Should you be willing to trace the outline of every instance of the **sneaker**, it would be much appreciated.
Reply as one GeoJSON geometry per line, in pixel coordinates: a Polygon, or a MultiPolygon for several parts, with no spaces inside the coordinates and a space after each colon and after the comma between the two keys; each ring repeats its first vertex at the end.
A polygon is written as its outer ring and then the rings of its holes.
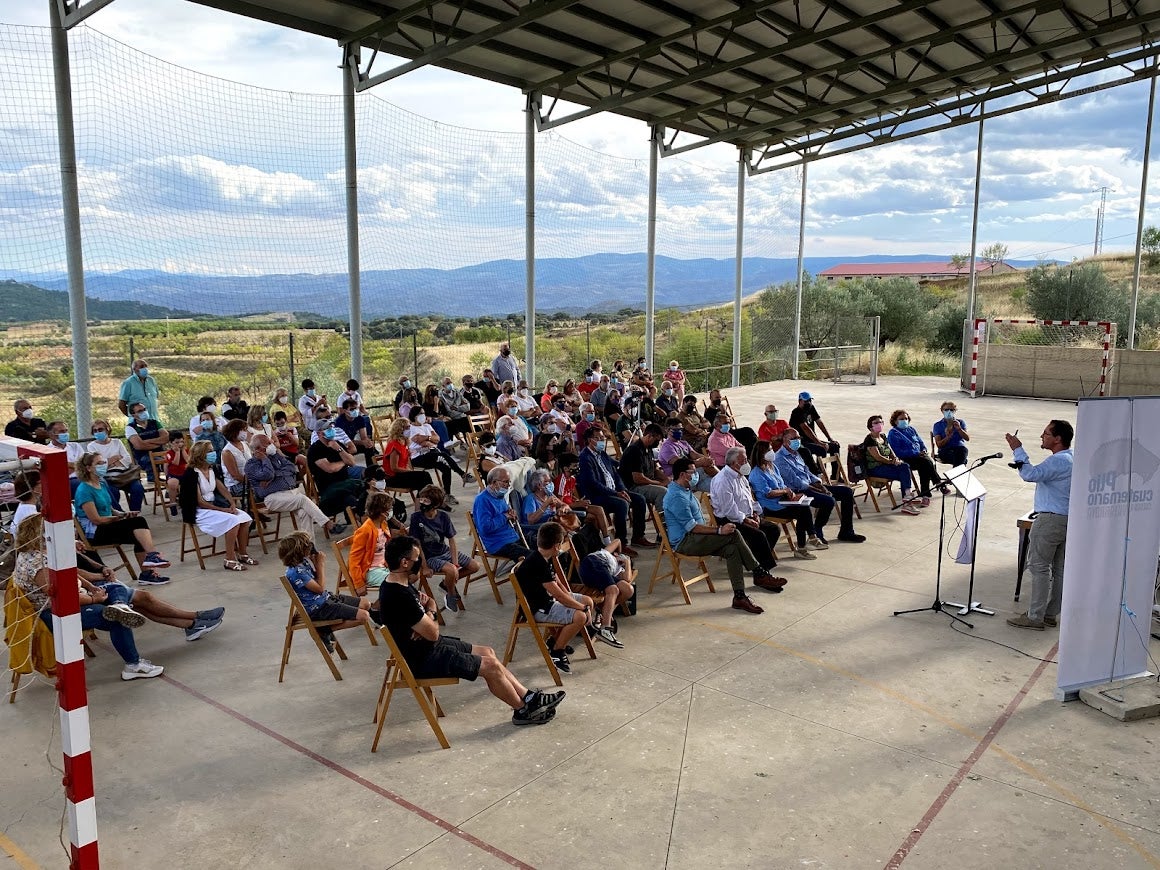
{"type": "Polygon", "coordinates": [[[809,539],[808,544],[811,547],[818,550],[825,550],[829,548],[828,543],[823,539],[817,537],[809,539]]]}
{"type": "Polygon", "coordinates": [[[454,440],[449,440],[443,443],[443,448],[449,450],[456,446],[458,442],[454,440]]]}
{"type": "Polygon", "coordinates": [[[807,560],[816,560],[817,556],[806,549],[803,548],[799,548],[794,550],[794,557],[798,559],[807,560]]]}
{"type": "Polygon", "coordinates": [[[144,568],[154,569],[155,568],[166,568],[171,566],[171,562],[163,557],[159,552],[154,551],[147,554],[141,566],[144,568]]]}
{"type": "Polygon", "coordinates": [[[101,614],[109,621],[117,623],[131,629],[141,627],[146,622],[146,618],[127,604],[123,603],[106,604],[101,614]]]}
{"type": "Polygon", "coordinates": [[[459,603],[460,597],[457,595],[449,594],[445,594],[444,599],[445,606],[447,610],[453,613],[457,613],[459,610],[459,603]]]}
{"type": "Polygon", "coordinates": [[[452,506],[459,506],[459,500],[448,492],[445,496],[445,504],[452,506]]]}
{"type": "Polygon", "coordinates": [[[526,706],[523,710],[513,711],[512,724],[516,726],[522,726],[541,725],[551,721],[554,718],[556,711],[555,707],[548,708],[539,710],[535,712],[529,712],[526,706]]]}
{"type": "Polygon", "coordinates": [[[623,649],[624,645],[616,637],[611,628],[604,627],[599,629],[595,635],[595,639],[599,640],[617,649],[623,649]]]}
{"type": "Polygon", "coordinates": [[[336,521],[332,525],[329,532],[333,535],[340,535],[346,531],[348,527],[347,525],[336,521]]]}
{"type": "Polygon", "coordinates": [[[178,517],[178,509],[177,505],[169,505],[169,512],[171,517],[178,517]]]}
{"type": "Polygon", "coordinates": [[[214,630],[222,624],[221,618],[213,620],[195,619],[194,624],[190,627],[185,629],[186,641],[193,641],[214,630]]]}
{"type": "Polygon", "coordinates": [[[566,698],[566,692],[562,690],[551,692],[545,692],[541,690],[533,690],[531,698],[526,700],[525,706],[529,713],[534,713],[539,710],[553,709],[566,698]]]}
{"type": "Polygon", "coordinates": [[[319,633],[320,638],[329,653],[334,653],[336,648],[336,643],[333,631],[327,630],[327,631],[319,633]]]}
{"type": "Polygon", "coordinates": [[[901,509],[901,513],[908,515],[915,516],[920,515],[920,511],[911,503],[906,503],[901,509]]]}
{"type": "Polygon", "coordinates": [[[839,541],[850,543],[860,543],[865,541],[867,538],[863,535],[854,533],[841,533],[837,536],[839,541]]]}
{"type": "Polygon", "coordinates": [[[162,576],[151,570],[149,571],[141,571],[138,576],[137,586],[154,586],[165,585],[171,582],[169,577],[162,576]]]}
{"type": "Polygon", "coordinates": [[[126,681],[144,678],[151,678],[160,676],[163,672],[164,668],[161,666],[155,665],[145,659],[141,659],[134,664],[126,664],[123,668],[121,675],[121,679],[126,681]]]}
{"type": "Polygon", "coordinates": [[[1025,628],[1038,631],[1045,631],[1045,622],[1031,620],[1027,614],[1023,613],[1006,620],[1007,624],[1014,627],[1025,628]]]}
{"type": "Polygon", "coordinates": [[[570,661],[566,652],[553,650],[551,653],[552,662],[560,673],[571,674],[570,661]]]}
{"type": "Polygon", "coordinates": [[[742,610],[752,614],[760,614],[764,612],[764,609],[755,603],[746,595],[734,596],[732,604],[732,608],[742,610]]]}
{"type": "Polygon", "coordinates": [[[202,611],[197,611],[195,615],[197,619],[210,621],[219,620],[224,616],[225,608],[223,607],[218,607],[202,611]]]}
{"type": "Polygon", "coordinates": [[[922,497],[920,500],[919,506],[923,508],[929,507],[931,504],[931,497],[922,497]]]}
{"type": "Polygon", "coordinates": [[[1058,618],[1046,615],[1045,614],[1043,622],[1045,626],[1054,628],[1058,626],[1058,618]]]}

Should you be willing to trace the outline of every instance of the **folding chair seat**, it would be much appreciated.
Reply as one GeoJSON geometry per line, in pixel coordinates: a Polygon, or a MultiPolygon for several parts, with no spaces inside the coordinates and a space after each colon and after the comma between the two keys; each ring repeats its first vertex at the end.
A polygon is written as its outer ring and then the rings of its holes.
{"type": "MultiPolygon", "coordinates": [[[[332,541],[332,547],[338,567],[334,591],[336,595],[341,593],[345,590],[346,594],[360,597],[366,594],[366,589],[358,590],[350,573],[348,555],[353,539],[353,535],[337,541],[332,541]]],[[[372,646],[378,645],[374,630],[368,621],[365,626],[368,637],[372,646]]]]}
{"type": "Polygon", "coordinates": [[[218,554],[216,538],[211,538],[210,544],[202,544],[199,539],[196,524],[183,522],[180,549],[179,561],[183,563],[187,554],[196,554],[200,569],[205,570],[205,558],[214,556],[218,554]]]}
{"type": "Polygon", "coordinates": [[[454,677],[428,678],[416,678],[400,652],[394,639],[386,627],[380,629],[390,651],[390,657],[387,662],[383,681],[377,701],[373,720],[377,725],[371,751],[377,751],[391,699],[396,688],[405,686],[411,690],[419,707],[443,749],[449,749],[450,745],[438,721],[445,714],[434,692],[435,687],[459,684],[459,679],[454,677]]]}
{"type": "Polygon", "coordinates": [[[288,516],[293,530],[298,531],[296,519],[293,511],[285,510],[281,511],[270,508],[260,499],[256,495],[252,487],[247,486],[250,513],[254,523],[254,534],[258,539],[264,554],[269,554],[268,543],[277,544],[281,539],[281,523],[284,516],[288,516]],[[266,515],[272,515],[276,519],[273,528],[262,518],[266,515]]]}
{"type": "Polygon", "coordinates": [[[679,586],[686,604],[693,604],[687,588],[704,579],[710,592],[716,593],[705,557],[682,554],[674,550],[670,542],[661,513],[654,505],[650,505],[650,509],[660,545],[648,591],[652,593],[658,581],[670,578],[672,583],[679,586]],[[683,562],[696,564],[698,574],[690,578],[684,578],[681,566],[683,562]],[[667,560],[669,568],[662,572],[662,567],[667,560]]]}
{"type": "MultiPolygon", "coordinates": [[[[284,674],[289,659],[294,632],[305,630],[314,642],[336,681],[341,681],[343,678],[321,638],[318,632],[319,627],[334,627],[342,624],[343,620],[332,620],[312,621],[284,573],[279,579],[290,600],[289,614],[285,630],[285,636],[278,682],[283,682],[284,674]]],[[[348,657],[336,636],[335,641],[335,649],[340,659],[345,661],[348,657]]]]}
{"type": "MultiPolygon", "coordinates": [[[[532,634],[551,676],[557,686],[562,686],[563,682],[559,671],[552,660],[548,642],[548,633],[560,626],[542,625],[535,620],[534,614],[513,572],[508,577],[517,598],[503,659],[505,667],[512,661],[520,630],[528,630],[532,634]]],[[[576,635],[582,638],[592,660],[597,657],[594,647],[587,631],[583,629],[576,635]]],[[[559,571],[558,561],[556,567],[559,571]]]]}
{"type": "Polygon", "coordinates": [[[97,545],[87,539],[78,519],[74,518],[74,526],[78,540],[88,548],[98,552],[116,553],[124,567],[134,582],[138,579],[137,571],[125,552],[123,544],[109,544],[97,545]]]}
{"type": "Polygon", "coordinates": [[[152,473],[152,512],[155,517],[160,506],[165,522],[170,521],[170,507],[173,503],[167,485],[166,460],[164,451],[153,451],[148,454],[152,473]]]}
{"type": "MultiPolygon", "coordinates": [[[[474,523],[472,515],[469,510],[466,515],[473,542],[472,556],[481,564],[483,571],[491,586],[497,604],[502,606],[504,602],[499,588],[500,584],[509,582],[510,575],[501,572],[501,568],[511,564],[511,560],[489,554],[485,549],[474,523]]],[[[462,597],[466,598],[470,582],[465,581],[462,588],[462,597]]],[[[468,578],[472,581],[480,579],[478,575],[468,578]]]]}

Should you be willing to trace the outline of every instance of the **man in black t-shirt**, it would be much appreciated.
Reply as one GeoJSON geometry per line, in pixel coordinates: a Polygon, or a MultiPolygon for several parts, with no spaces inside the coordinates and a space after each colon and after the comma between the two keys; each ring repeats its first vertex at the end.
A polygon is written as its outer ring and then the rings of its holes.
{"type": "Polygon", "coordinates": [[[354,507],[361,515],[367,494],[361,481],[350,478],[347,468],[354,465],[353,456],[342,448],[335,439],[336,431],[328,421],[327,428],[317,433],[318,437],[310,446],[307,452],[308,466],[317,487],[319,506],[326,515],[331,517],[343,512],[349,507],[354,507]]]}
{"type": "Polygon", "coordinates": [[[528,690],[499,660],[492,648],[473,644],[451,636],[441,636],[435,617],[436,604],[409,584],[411,569],[420,563],[419,541],[408,536],[393,537],[386,545],[385,560],[390,574],[380,587],[379,621],[390,634],[414,675],[419,678],[454,677],[473,681],[481,675],[493,694],[513,709],[513,725],[540,725],[551,720],[566,693],[528,690]]]}
{"type": "Polygon", "coordinates": [[[831,457],[831,477],[837,478],[840,444],[832,438],[813,403],[812,395],[806,391],[799,393],[797,406],[791,411],[789,425],[798,431],[802,444],[799,452],[811,471],[820,475],[821,471],[815,457],[831,457]]]}
{"type": "Polygon", "coordinates": [[[556,632],[551,657],[557,669],[563,673],[571,673],[570,664],[566,649],[569,641],[594,618],[593,602],[590,597],[572,592],[558,567],[558,558],[566,537],[563,527],[558,522],[550,521],[541,526],[537,535],[537,549],[525,558],[515,571],[517,581],[533,612],[537,623],[561,626],[556,632]]]}
{"type": "Polygon", "coordinates": [[[41,418],[34,416],[30,402],[25,399],[18,399],[14,404],[15,418],[6,425],[4,434],[9,437],[42,444],[47,443],[48,437],[46,422],[41,418]]]}
{"type": "Polygon", "coordinates": [[[475,384],[475,378],[471,375],[464,375],[461,381],[462,385],[462,396],[469,402],[469,412],[474,414],[483,412],[487,410],[487,405],[483,394],[475,384]]]}
{"type": "Polygon", "coordinates": [[[661,426],[655,423],[650,423],[645,428],[640,437],[633,441],[624,451],[619,463],[619,473],[629,491],[639,494],[649,503],[661,509],[669,479],[661,470],[654,456],[654,451],[664,439],[665,433],[661,426]]]}
{"type": "Polygon", "coordinates": [[[227,420],[238,419],[246,421],[248,417],[249,409],[248,403],[242,398],[240,388],[236,385],[228,388],[227,393],[227,399],[222,408],[223,417],[227,420]]]}

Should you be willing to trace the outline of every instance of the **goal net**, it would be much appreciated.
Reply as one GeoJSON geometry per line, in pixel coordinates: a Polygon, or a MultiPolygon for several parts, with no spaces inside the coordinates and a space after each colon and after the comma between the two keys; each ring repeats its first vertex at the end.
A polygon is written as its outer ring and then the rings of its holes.
{"type": "Polygon", "coordinates": [[[970,393],[972,397],[984,394],[1073,399],[1106,394],[1116,339],[1116,324],[1105,321],[1048,320],[1036,319],[979,319],[975,320],[971,344],[970,393]]]}

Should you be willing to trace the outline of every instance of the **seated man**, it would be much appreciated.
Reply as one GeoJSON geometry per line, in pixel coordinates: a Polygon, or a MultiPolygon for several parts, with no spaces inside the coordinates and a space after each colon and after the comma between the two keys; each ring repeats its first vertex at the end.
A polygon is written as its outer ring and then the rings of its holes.
{"type": "Polygon", "coordinates": [[[646,502],[660,509],[665,495],[669,479],[660,468],[654,456],[654,450],[658,448],[664,438],[664,430],[658,424],[650,423],[642,432],[624,451],[619,464],[619,473],[628,490],[644,498],[646,502]]]}
{"type": "Polygon", "coordinates": [[[797,405],[790,415],[789,425],[799,432],[798,438],[802,446],[802,456],[812,473],[820,474],[820,468],[815,457],[823,458],[829,456],[831,460],[831,477],[838,477],[838,464],[840,460],[840,444],[832,438],[813,403],[812,395],[806,391],[799,393],[797,405]]]}
{"type": "Polygon", "coordinates": [[[15,418],[8,423],[5,428],[5,436],[42,444],[47,443],[48,439],[47,427],[44,420],[35,416],[30,402],[25,399],[18,399],[14,403],[15,418]]]}
{"type": "Polygon", "coordinates": [[[282,455],[268,436],[260,434],[252,437],[250,441],[252,456],[245,462],[244,469],[245,478],[257,497],[271,510],[293,512],[297,528],[301,530],[310,530],[313,524],[321,525],[326,533],[341,533],[346,527],[331,519],[308,497],[298,482],[296,463],[282,455]]]}
{"type": "Polygon", "coordinates": [[[365,491],[362,482],[351,477],[349,469],[354,467],[354,457],[337,440],[337,429],[328,423],[326,428],[315,432],[316,438],[307,451],[308,466],[317,487],[319,507],[329,517],[343,512],[349,507],[355,508],[357,513],[362,514],[365,503],[365,491]]]}
{"type": "Polygon", "coordinates": [[[689,458],[700,472],[694,485],[694,490],[708,492],[711,478],[719,472],[711,458],[696,451],[684,438],[683,426],[678,422],[672,420],[669,424],[669,436],[661,445],[658,452],[658,458],[661,469],[669,478],[673,479],[672,464],[678,458],[689,458]]]}
{"type": "Polygon", "coordinates": [[[463,375],[461,380],[462,386],[461,394],[468,404],[469,413],[478,414],[486,412],[488,408],[488,400],[476,385],[474,376],[470,375],[463,375]]]}
{"type": "Polygon", "coordinates": [[[152,467],[149,454],[152,452],[166,449],[170,440],[170,433],[155,419],[151,419],[143,402],[133,402],[129,408],[129,421],[126,426],[126,434],[135,460],[145,473],[147,478],[152,481],[152,467]]]}
{"type": "Polygon", "coordinates": [[[585,432],[586,440],[585,447],[580,454],[580,470],[577,484],[579,493],[591,503],[600,507],[612,516],[617,537],[622,541],[627,539],[627,520],[631,512],[633,528],[632,546],[623,548],[628,556],[638,555],[632,547],[651,548],[657,545],[645,537],[646,503],[643,497],[627,490],[620,476],[618,466],[605,452],[607,445],[604,429],[593,425],[585,432]]]}
{"type": "Polygon", "coordinates": [[[472,507],[472,518],[486,553],[513,561],[525,558],[531,552],[522,542],[517,529],[518,515],[507,499],[511,489],[510,472],[501,465],[493,467],[486,475],[486,488],[475,498],[472,507]]]}
{"type": "Polygon", "coordinates": [[[671,382],[667,380],[663,382],[661,393],[655,400],[656,408],[666,417],[674,415],[679,411],[680,404],[675,385],[671,382]]]}
{"type": "Polygon", "coordinates": [[[580,404],[579,409],[579,420],[574,429],[574,436],[578,450],[582,450],[586,442],[586,433],[589,428],[593,426],[598,426],[598,417],[592,402],[585,401],[580,404]]]}
{"type": "Polygon", "coordinates": [[[591,552],[582,559],[579,569],[580,582],[585,586],[599,590],[604,597],[600,613],[596,615],[593,637],[619,649],[624,647],[613,629],[616,624],[614,613],[617,604],[632,601],[636,594],[632,579],[633,571],[629,557],[606,547],[591,552]]]}
{"type": "MultiPolygon", "coordinates": [[[[355,443],[347,433],[337,425],[337,420],[332,414],[325,402],[320,401],[315,407],[314,413],[315,427],[310,437],[311,446],[317,442],[325,431],[334,431],[331,439],[346,452],[354,455],[358,452],[355,443]]],[[[362,478],[365,472],[365,467],[352,462],[347,469],[347,475],[352,478],[362,478]]]]}
{"type": "Polygon", "coordinates": [[[703,452],[707,444],[707,439],[712,430],[712,424],[697,411],[697,399],[695,395],[688,394],[684,397],[682,407],[678,414],[678,419],[682,426],[684,438],[694,450],[703,452]]]}
{"type": "Polygon", "coordinates": [[[334,631],[362,625],[371,620],[369,599],[364,596],[338,595],[328,591],[324,567],[325,557],[314,545],[311,532],[296,531],[279,541],[278,554],[280,560],[286,568],[285,575],[310,618],[313,622],[341,620],[340,624],[320,628],[319,633],[328,650],[334,652],[334,631]]]}
{"type": "Polygon", "coordinates": [[[789,427],[789,423],[781,418],[777,406],[771,403],[765,406],[764,413],[764,419],[758,430],[758,436],[760,440],[767,441],[772,445],[779,446],[781,441],[781,434],[789,427]]]}
{"type": "Polygon", "coordinates": [[[226,401],[222,407],[222,415],[227,420],[239,419],[245,421],[247,420],[249,412],[249,404],[242,398],[240,387],[235,385],[228,388],[226,401]]]}
{"type": "Polygon", "coordinates": [[[594,619],[593,602],[590,597],[572,592],[564,576],[558,569],[558,559],[567,535],[560,523],[548,522],[541,526],[537,534],[537,548],[515,569],[516,579],[538,623],[559,626],[555,631],[553,645],[550,653],[553,663],[561,673],[571,674],[570,662],[566,648],[570,640],[594,619]]]}
{"type": "Polygon", "coordinates": [[[732,608],[759,615],[764,610],[749,598],[745,591],[744,570],[754,571],[755,580],[763,575],[753,554],[733,524],[714,527],[707,524],[698,499],[691,490],[699,473],[689,458],[677,458],[673,464],[673,481],[669,484],[664,502],[664,521],[670,543],[676,552],[688,555],[699,556],[715,555],[725,559],[731,585],[734,592],[732,608]]]}
{"type": "Polygon", "coordinates": [[[718,526],[732,525],[737,529],[757,561],[758,567],[754,573],[754,582],[758,587],[779,593],[787,582],[784,578],[772,576],[772,569],[778,564],[773,552],[780,533],[778,525],[761,523],[761,509],[753,496],[748,479],[751,468],[742,447],[734,447],[727,450],[724,469],[712,481],[710,495],[712,510],[718,526]]]}
{"type": "Polygon", "coordinates": [[[966,422],[956,417],[957,406],[953,401],[946,401],[940,407],[942,418],[933,424],[932,431],[939,460],[957,467],[966,464],[968,455],[966,442],[970,440],[966,422]]]}
{"type": "Polygon", "coordinates": [[[359,402],[351,397],[342,402],[342,411],[334,420],[335,424],[349,439],[356,452],[364,455],[368,468],[375,463],[375,444],[370,432],[366,427],[366,418],[359,413],[359,402]]]}
{"type": "Polygon", "coordinates": [[[713,430],[708,438],[708,451],[714,465],[724,469],[726,462],[725,458],[728,451],[735,448],[741,448],[744,453],[745,448],[732,432],[733,422],[731,417],[725,411],[715,415],[713,421],[713,430]]]}
{"type": "Polygon", "coordinates": [[[820,478],[808,469],[800,453],[801,443],[796,430],[792,426],[782,434],[782,447],[775,453],[774,464],[788,488],[797,493],[811,496],[817,508],[815,527],[817,538],[825,544],[823,529],[837,503],[841,503],[839,541],[858,543],[865,541],[865,536],[855,533],[853,525],[854,505],[853,490],[846,486],[825,484],[820,478]]]}
{"type": "Polygon", "coordinates": [[[303,423],[304,428],[310,433],[314,432],[318,425],[315,416],[315,409],[320,404],[326,407],[326,394],[318,395],[315,383],[312,379],[306,378],[301,383],[303,393],[298,402],[298,411],[303,423]]]}
{"type": "Polygon", "coordinates": [[[379,619],[391,636],[415,677],[422,679],[453,677],[473,681],[481,675],[492,694],[513,709],[512,724],[519,726],[544,724],[552,719],[565,693],[526,689],[498,659],[493,649],[479,645],[473,645],[452,636],[441,636],[434,603],[410,584],[411,567],[420,561],[418,542],[413,537],[401,536],[386,542],[385,559],[389,572],[379,591],[379,619]]]}
{"type": "Polygon", "coordinates": [[[653,377],[647,363],[646,357],[638,357],[637,362],[632,374],[632,383],[646,391],[654,384],[653,377]]]}

